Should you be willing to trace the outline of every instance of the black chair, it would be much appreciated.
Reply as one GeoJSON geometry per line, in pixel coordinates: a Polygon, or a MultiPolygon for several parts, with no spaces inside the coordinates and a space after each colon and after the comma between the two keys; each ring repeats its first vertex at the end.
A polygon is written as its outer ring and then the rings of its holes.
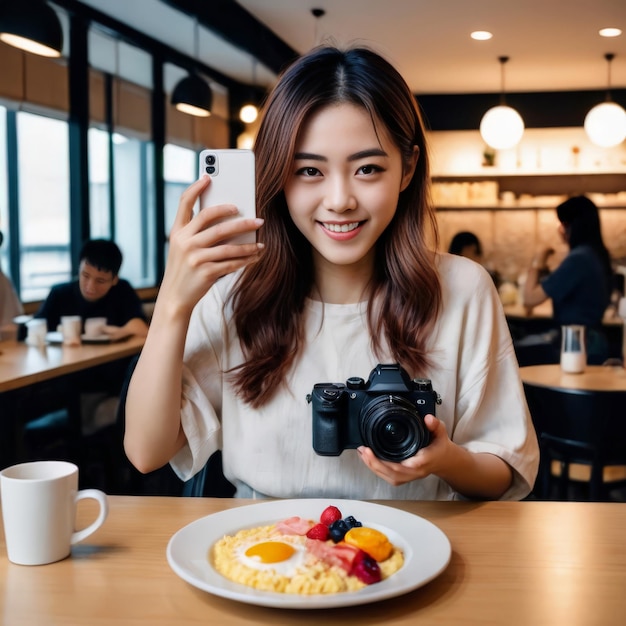
{"type": "Polygon", "coordinates": [[[123,449],[123,439],[125,427],[125,405],[129,384],[139,356],[136,356],[130,363],[120,396],[116,421],[113,447],[116,460],[110,493],[133,495],[175,495],[199,497],[232,497],[237,489],[223,476],[221,451],[214,453],[203,468],[189,480],[184,482],[179,479],[168,464],[161,468],[147,474],[143,474],[134,468],[127,458],[123,449]]]}
{"type": "Polygon", "coordinates": [[[588,500],[604,501],[609,499],[609,489],[626,486],[626,481],[604,482],[605,468],[626,465],[626,392],[602,392],[543,387],[524,383],[524,387],[530,411],[540,443],[541,457],[538,481],[534,491],[539,498],[550,498],[556,480],[558,499],[567,499],[571,487],[579,486],[570,475],[570,468],[574,463],[589,466],[588,500]],[[553,471],[554,460],[560,465],[560,471],[555,478],[553,471]]]}

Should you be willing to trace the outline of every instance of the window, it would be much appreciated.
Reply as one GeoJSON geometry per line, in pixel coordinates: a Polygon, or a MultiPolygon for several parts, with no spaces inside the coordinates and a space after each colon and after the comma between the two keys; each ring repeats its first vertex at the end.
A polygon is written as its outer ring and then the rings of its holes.
{"type": "Polygon", "coordinates": [[[164,169],[165,191],[165,224],[166,232],[169,233],[176,215],[181,194],[187,187],[198,178],[198,156],[195,151],[172,144],[165,144],[164,149],[164,169]]]}
{"type": "Polygon", "coordinates": [[[64,121],[25,112],[17,112],[19,221],[20,233],[20,273],[21,297],[23,301],[37,300],[46,297],[52,284],[69,280],[71,276],[71,263],[69,242],[70,230],[69,167],[68,124],[64,121]]]}
{"type": "Polygon", "coordinates": [[[114,238],[123,253],[123,263],[120,274],[136,288],[154,285],[156,281],[155,254],[155,213],[153,169],[153,147],[151,143],[116,133],[113,140],[115,226],[114,238]]]}
{"type": "Polygon", "coordinates": [[[110,181],[109,172],[109,132],[93,127],[88,130],[89,170],[90,220],[90,238],[98,238],[111,239],[110,199],[109,186],[110,181]]]}

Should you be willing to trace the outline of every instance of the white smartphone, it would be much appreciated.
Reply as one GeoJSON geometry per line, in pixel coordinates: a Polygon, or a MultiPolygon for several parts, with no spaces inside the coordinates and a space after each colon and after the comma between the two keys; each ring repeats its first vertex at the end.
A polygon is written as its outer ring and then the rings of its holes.
{"type": "MultiPolygon", "coordinates": [[[[199,160],[200,175],[209,174],[211,178],[210,186],[200,195],[200,208],[222,204],[233,204],[238,208],[239,214],[227,219],[256,218],[255,185],[255,159],[254,154],[251,150],[235,149],[206,149],[201,152],[199,160]]],[[[236,236],[227,240],[228,243],[254,243],[256,239],[256,230],[236,236]]]]}

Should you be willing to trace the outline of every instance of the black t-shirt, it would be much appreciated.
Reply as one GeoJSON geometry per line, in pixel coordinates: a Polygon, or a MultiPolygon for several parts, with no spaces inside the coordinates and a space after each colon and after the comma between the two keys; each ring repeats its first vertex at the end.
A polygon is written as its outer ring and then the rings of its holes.
{"type": "Polygon", "coordinates": [[[80,315],[83,320],[94,317],[106,317],[108,325],[122,326],[132,319],[137,318],[147,321],[139,298],[134,290],[126,280],[120,278],[104,297],[94,302],[87,301],[81,294],[78,281],[61,284],[54,286],[34,317],[46,319],[49,331],[56,331],[59,324],[61,316],[80,315]]]}

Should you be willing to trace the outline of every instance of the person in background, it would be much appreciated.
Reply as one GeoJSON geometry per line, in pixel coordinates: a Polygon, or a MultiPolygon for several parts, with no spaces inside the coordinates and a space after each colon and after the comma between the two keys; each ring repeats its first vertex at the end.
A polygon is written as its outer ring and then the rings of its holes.
{"type": "MultiPolygon", "coordinates": [[[[468,258],[475,262],[485,266],[483,256],[483,252],[481,243],[479,239],[474,233],[467,231],[460,231],[452,239],[449,246],[448,252],[455,255],[468,258]]],[[[497,287],[500,283],[500,278],[498,274],[495,270],[485,267],[497,287]]]]}
{"type": "MultiPolygon", "coordinates": [[[[122,254],[118,246],[110,240],[94,239],[85,242],[79,254],[79,276],[76,280],[54,286],[34,317],[46,319],[49,331],[56,331],[62,316],[78,315],[84,320],[96,317],[104,317],[108,321],[102,332],[113,341],[120,341],[133,335],[145,337],[148,331],[148,325],[141,301],[129,282],[119,277],[119,272],[122,262],[122,254]]],[[[132,357],[101,365],[84,372],[76,373],[73,378],[73,389],[80,393],[82,428],[83,434],[87,435],[113,423],[116,419],[117,403],[132,357]]]]}
{"type": "MultiPolygon", "coordinates": [[[[602,329],[602,320],[611,298],[613,272],[609,253],[603,241],[598,208],[588,197],[581,195],[570,198],[555,208],[559,221],[558,233],[569,248],[569,253],[554,271],[549,272],[547,263],[554,250],[550,247],[544,247],[537,251],[528,272],[523,291],[524,306],[532,308],[551,298],[553,307],[553,319],[556,326],[572,324],[584,325],[587,330],[587,355],[589,364],[602,364],[608,357],[607,339],[602,329]]],[[[555,333],[553,343],[554,362],[558,362],[560,347],[560,334],[555,333]]]]}
{"type": "MultiPolygon", "coordinates": [[[[21,302],[17,294],[13,284],[9,277],[3,273],[1,266],[0,269],[0,335],[3,329],[14,328],[13,319],[17,316],[23,314],[24,310],[21,302]]],[[[0,248],[2,245],[4,238],[2,231],[0,231],[0,248]]]]}
{"type": "Polygon", "coordinates": [[[112,241],[101,239],[93,239],[84,243],[79,256],[79,275],[77,280],[54,286],[34,317],[46,319],[49,331],[56,331],[62,316],[79,315],[84,320],[96,317],[105,317],[108,321],[103,332],[112,340],[120,340],[132,335],[147,336],[148,326],[141,302],[135,291],[127,281],[118,276],[122,261],[122,254],[118,246],[112,241]]]}
{"type": "Polygon", "coordinates": [[[474,233],[467,231],[461,231],[452,238],[448,251],[449,253],[469,258],[475,262],[482,263],[482,247],[478,238],[474,233]]]}
{"type": "Polygon", "coordinates": [[[184,481],[203,469],[210,455],[221,448],[225,476],[236,488],[237,497],[325,497],[423,499],[520,499],[531,491],[538,465],[538,443],[526,404],[512,342],[495,287],[485,271],[468,259],[436,252],[437,224],[430,196],[429,159],[424,128],[414,96],[398,72],[378,54],[366,48],[340,49],[325,45],[306,54],[283,72],[266,103],[255,146],[257,168],[257,219],[222,220],[237,211],[232,205],[204,206],[194,215],[193,206],[212,180],[206,175],[184,191],[171,232],[168,258],[148,336],[130,383],[126,404],[125,449],[129,460],[144,473],[169,463],[184,481]],[[411,377],[428,377],[444,402],[423,418],[431,442],[398,463],[381,459],[365,444],[332,457],[316,455],[312,445],[312,409],[306,399],[316,383],[342,382],[356,375],[366,380],[376,364],[400,364],[411,377]],[[227,236],[260,229],[258,244],[221,244],[227,236]]]}

